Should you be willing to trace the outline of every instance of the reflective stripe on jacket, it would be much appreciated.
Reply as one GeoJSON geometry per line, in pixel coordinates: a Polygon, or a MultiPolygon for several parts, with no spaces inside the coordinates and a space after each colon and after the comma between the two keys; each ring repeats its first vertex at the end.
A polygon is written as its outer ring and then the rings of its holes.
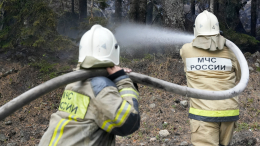
{"type": "Polygon", "coordinates": [[[239,109],[233,110],[216,111],[203,110],[197,109],[191,107],[189,111],[189,118],[202,121],[215,122],[222,122],[235,121],[239,119],[239,109]]]}
{"type": "Polygon", "coordinates": [[[84,81],[75,82],[67,85],[61,99],[59,110],[51,116],[50,122],[48,130],[44,134],[39,145],[42,146],[63,146],[67,145],[80,146],[100,146],[98,145],[107,146],[115,146],[115,135],[125,136],[133,133],[140,127],[140,117],[138,107],[138,103],[139,93],[128,76],[121,70],[115,74],[112,78],[102,77],[97,77],[84,81]]]}
{"type": "MultiPolygon", "coordinates": [[[[238,62],[234,54],[225,46],[223,49],[224,50],[210,51],[198,48],[192,46],[192,42],[184,45],[180,51],[180,54],[184,63],[184,70],[186,73],[187,83],[188,87],[205,90],[216,91],[227,90],[234,87],[236,83],[240,78],[240,70],[238,62]]],[[[235,121],[239,119],[239,112],[238,97],[234,97],[230,99],[222,100],[207,100],[197,99],[190,97],[190,103],[189,118],[202,121],[211,122],[218,122],[235,121]]]]}

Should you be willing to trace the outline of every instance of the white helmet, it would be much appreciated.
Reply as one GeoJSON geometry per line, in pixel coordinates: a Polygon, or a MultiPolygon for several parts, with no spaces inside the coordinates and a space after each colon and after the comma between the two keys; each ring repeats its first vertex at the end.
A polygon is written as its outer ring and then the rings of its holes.
{"type": "Polygon", "coordinates": [[[113,66],[113,65],[117,65],[119,64],[119,60],[120,48],[117,43],[116,39],[111,31],[105,28],[100,25],[93,25],[92,28],[83,35],[80,41],[79,48],[79,58],[78,62],[81,62],[81,67],[83,63],[84,65],[83,69],[84,68],[99,67],[106,67],[106,65],[113,66]],[[102,64],[101,66],[99,65],[102,64]]]}
{"type": "Polygon", "coordinates": [[[206,10],[205,10],[197,16],[195,21],[194,28],[194,35],[195,37],[200,36],[211,35],[215,35],[220,33],[219,28],[219,23],[217,17],[213,14],[209,12],[206,10]]]}

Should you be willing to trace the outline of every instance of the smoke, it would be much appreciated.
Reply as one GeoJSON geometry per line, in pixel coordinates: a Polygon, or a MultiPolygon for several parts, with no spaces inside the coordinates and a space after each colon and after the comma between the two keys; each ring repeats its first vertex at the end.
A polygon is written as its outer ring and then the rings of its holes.
{"type": "Polygon", "coordinates": [[[189,34],[184,32],[171,30],[169,29],[151,26],[136,24],[123,24],[121,25],[115,29],[115,36],[120,46],[126,47],[133,46],[143,47],[144,46],[156,46],[175,45],[182,45],[182,44],[191,42],[194,38],[193,34],[189,34]]]}

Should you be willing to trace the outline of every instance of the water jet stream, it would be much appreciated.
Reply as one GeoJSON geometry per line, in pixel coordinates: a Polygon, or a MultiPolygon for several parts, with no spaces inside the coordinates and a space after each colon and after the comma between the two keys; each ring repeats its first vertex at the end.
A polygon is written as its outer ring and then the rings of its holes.
{"type": "Polygon", "coordinates": [[[120,45],[126,47],[133,46],[138,46],[140,47],[148,45],[153,45],[151,46],[157,45],[161,46],[162,45],[171,45],[182,44],[191,42],[194,38],[193,34],[191,34],[180,31],[164,28],[157,27],[144,25],[136,24],[123,24],[121,25],[115,29],[115,36],[120,45]]]}

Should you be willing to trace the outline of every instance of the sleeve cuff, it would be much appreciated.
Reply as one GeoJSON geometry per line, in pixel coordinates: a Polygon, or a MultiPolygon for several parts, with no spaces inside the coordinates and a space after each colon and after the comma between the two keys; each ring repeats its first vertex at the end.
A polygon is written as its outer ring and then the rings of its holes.
{"type": "Polygon", "coordinates": [[[119,71],[118,71],[115,73],[108,76],[109,79],[113,81],[119,77],[121,76],[125,76],[126,74],[123,69],[119,71]]]}
{"type": "Polygon", "coordinates": [[[124,79],[129,78],[129,76],[128,75],[124,75],[119,77],[112,81],[115,83],[116,83],[124,79]]]}

